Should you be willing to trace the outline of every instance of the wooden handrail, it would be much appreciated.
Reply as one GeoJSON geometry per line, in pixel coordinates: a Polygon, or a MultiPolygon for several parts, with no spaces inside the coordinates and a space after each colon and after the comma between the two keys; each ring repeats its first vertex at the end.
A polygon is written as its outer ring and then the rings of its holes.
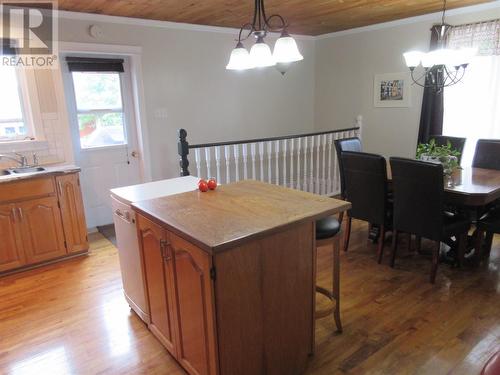
{"type": "MultiPolygon", "coordinates": [[[[233,141],[229,141],[209,143],[189,145],[188,146],[189,149],[203,148],[210,147],[232,145],[265,142],[280,140],[292,139],[306,137],[328,134],[340,133],[342,132],[356,130],[360,129],[360,127],[352,127],[350,128],[338,129],[326,131],[299,134],[283,136],[270,137],[266,138],[250,139],[233,141]]],[[[186,135],[187,133],[184,129],[179,129],[179,135],[182,130],[186,135]]]]}

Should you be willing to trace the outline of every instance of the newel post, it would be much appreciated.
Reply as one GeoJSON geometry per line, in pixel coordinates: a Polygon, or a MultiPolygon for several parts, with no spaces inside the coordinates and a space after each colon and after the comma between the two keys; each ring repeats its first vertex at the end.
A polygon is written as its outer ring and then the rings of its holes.
{"type": "Polygon", "coordinates": [[[179,163],[180,167],[180,176],[189,176],[190,174],[188,169],[189,165],[189,161],[187,156],[189,153],[189,145],[186,139],[187,135],[187,131],[184,129],[179,129],[178,132],[179,141],[178,142],[178,153],[180,157],[179,163]]]}

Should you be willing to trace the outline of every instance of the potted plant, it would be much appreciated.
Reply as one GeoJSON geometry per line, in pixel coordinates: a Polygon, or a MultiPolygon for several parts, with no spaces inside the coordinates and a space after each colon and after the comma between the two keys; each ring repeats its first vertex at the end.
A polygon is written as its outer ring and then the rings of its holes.
{"type": "Polygon", "coordinates": [[[452,175],[455,170],[460,169],[458,158],[460,156],[460,152],[452,147],[451,143],[449,142],[445,145],[437,145],[434,139],[430,139],[429,143],[424,143],[418,144],[417,149],[416,158],[420,160],[425,161],[442,164],[443,168],[444,174],[449,177],[452,175]]]}

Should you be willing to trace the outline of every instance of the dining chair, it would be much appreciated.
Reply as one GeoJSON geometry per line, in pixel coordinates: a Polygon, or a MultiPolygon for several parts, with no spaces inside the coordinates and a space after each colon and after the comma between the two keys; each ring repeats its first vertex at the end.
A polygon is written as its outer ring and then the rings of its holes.
{"type": "Polygon", "coordinates": [[[477,141],[477,142],[473,159],[472,163],[472,167],[479,168],[489,169],[500,170],[500,140],[490,139],[481,139],[477,141]]]}
{"type": "Polygon", "coordinates": [[[453,237],[457,239],[459,263],[463,259],[470,223],[469,219],[460,216],[445,213],[444,206],[444,188],[443,165],[403,158],[391,157],[390,161],[392,174],[393,194],[393,237],[391,267],[394,267],[398,245],[398,232],[404,232],[434,241],[435,245],[433,249],[430,282],[435,284],[440,252],[441,242],[453,237]]]}
{"type": "Polygon", "coordinates": [[[462,157],[465,144],[466,140],[466,138],[448,136],[440,135],[432,135],[431,134],[430,139],[434,139],[436,143],[436,145],[441,146],[447,146],[449,142],[453,150],[460,152],[460,156],[458,158],[458,162],[460,165],[462,157]]]}
{"type": "Polygon", "coordinates": [[[327,310],[315,311],[315,319],[320,319],[333,314],[334,319],[337,327],[337,332],[342,332],[342,326],[340,316],[340,242],[339,238],[341,229],[341,225],[335,216],[330,216],[316,221],[316,248],[324,246],[331,246],[333,253],[332,281],[333,280],[331,291],[325,288],[317,285],[315,287],[316,292],[321,294],[328,298],[332,304],[327,310]]]}
{"type": "Polygon", "coordinates": [[[500,234],[500,208],[492,209],[476,222],[475,247],[475,252],[480,260],[483,256],[484,252],[486,256],[490,255],[492,244],[494,234],[500,234]],[[483,243],[483,238],[486,233],[486,235],[483,243]]]}
{"type": "Polygon", "coordinates": [[[339,163],[339,170],[341,190],[341,198],[345,198],[345,185],[344,170],[341,157],[341,153],[344,151],[362,152],[362,144],[360,138],[356,137],[351,138],[339,139],[334,141],[338,163],[339,163]]]}
{"type": "Polygon", "coordinates": [[[352,206],[348,213],[346,229],[346,240],[344,244],[344,251],[348,250],[352,218],[362,220],[379,227],[378,249],[377,253],[378,263],[382,261],[385,238],[385,232],[392,229],[392,204],[390,204],[388,195],[387,166],[386,159],[380,155],[361,152],[356,152],[344,151],[341,155],[342,163],[344,167],[344,173],[346,192],[346,199],[351,202],[352,206]]]}

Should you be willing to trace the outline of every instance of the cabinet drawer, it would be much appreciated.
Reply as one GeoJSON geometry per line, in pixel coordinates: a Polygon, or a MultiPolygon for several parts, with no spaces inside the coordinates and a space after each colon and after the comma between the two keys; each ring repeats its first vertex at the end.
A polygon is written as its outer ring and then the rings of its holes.
{"type": "Polygon", "coordinates": [[[49,195],[55,193],[55,189],[53,179],[52,177],[47,177],[43,178],[36,178],[24,180],[20,180],[6,183],[0,184],[0,201],[5,202],[27,199],[49,195]]]}

